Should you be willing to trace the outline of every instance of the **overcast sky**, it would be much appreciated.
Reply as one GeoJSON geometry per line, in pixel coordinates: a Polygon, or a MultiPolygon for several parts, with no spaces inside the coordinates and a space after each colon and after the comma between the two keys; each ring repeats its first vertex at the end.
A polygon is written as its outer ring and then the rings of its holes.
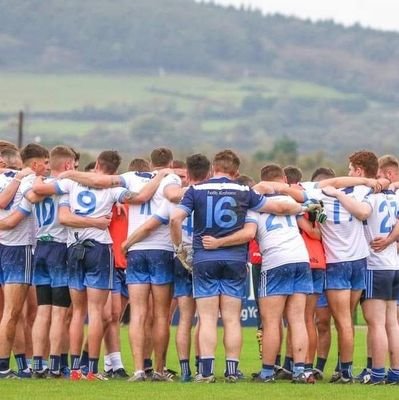
{"type": "Polygon", "coordinates": [[[273,13],[277,12],[288,15],[293,15],[301,18],[322,19],[332,19],[340,23],[347,25],[351,25],[357,22],[364,26],[387,30],[394,30],[399,31],[399,0],[212,0],[213,2],[224,5],[234,5],[239,6],[240,4],[251,5],[267,13],[273,13]]]}

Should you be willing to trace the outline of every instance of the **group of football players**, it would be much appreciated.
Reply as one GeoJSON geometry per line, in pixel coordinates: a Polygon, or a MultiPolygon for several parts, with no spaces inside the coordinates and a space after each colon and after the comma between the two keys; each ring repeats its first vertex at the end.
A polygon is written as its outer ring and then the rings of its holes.
{"type": "Polygon", "coordinates": [[[78,171],[79,154],[71,147],[60,145],[50,150],[33,142],[20,150],[10,142],[0,142],[0,379],[55,378],[102,380],[125,378],[132,382],[150,381],[171,381],[176,379],[166,365],[171,317],[177,307],[180,313],[175,341],[183,382],[214,383],[218,319],[222,320],[224,332],[225,365],[224,382],[235,383],[244,377],[239,368],[242,341],[241,316],[249,265],[252,269],[260,318],[257,336],[260,344],[261,369],[251,377],[254,382],[269,383],[282,378],[297,383],[313,383],[322,377],[328,351],[328,336],[331,315],[338,333],[338,360],[332,383],[353,383],[354,314],[360,302],[367,325],[367,366],[357,378],[363,384],[399,384],[399,329],[397,311],[399,296],[399,261],[397,253],[399,197],[399,163],[394,156],[378,157],[370,151],[358,151],[349,156],[349,176],[337,177],[330,168],[317,168],[309,182],[303,182],[299,168],[268,164],[261,169],[259,183],[240,173],[240,158],[230,149],[218,152],[211,161],[203,154],[190,155],[184,162],[175,161],[169,148],[155,148],[150,155],[150,160],[133,159],[126,173],[119,173],[121,158],[116,150],[103,151],[84,172],[78,171]],[[128,303],[130,308],[129,337],[135,369],[129,378],[122,363],[119,333],[120,320],[128,303]],[[195,319],[195,370],[190,369],[192,326],[195,319]],[[285,361],[281,363],[283,327],[287,327],[285,361]],[[104,372],[99,371],[99,357],[104,342],[104,372]],[[10,368],[11,352],[15,357],[17,370],[10,368]],[[384,369],[387,354],[390,362],[389,369],[384,369]]]}

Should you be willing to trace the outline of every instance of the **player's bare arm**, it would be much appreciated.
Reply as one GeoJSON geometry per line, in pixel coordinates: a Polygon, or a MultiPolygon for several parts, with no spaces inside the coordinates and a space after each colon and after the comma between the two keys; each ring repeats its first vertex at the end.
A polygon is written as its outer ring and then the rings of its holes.
{"type": "MultiPolygon", "coordinates": [[[[14,197],[16,193],[17,192],[22,179],[27,176],[34,173],[30,168],[25,168],[20,171],[18,171],[16,175],[14,177],[10,182],[0,194],[0,209],[5,209],[10,203],[14,197]]],[[[3,170],[6,171],[8,170],[3,170]]]]}
{"type": "Polygon", "coordinates": [[[379,192],[384,189],[388,188],[389,184],[388,180],[383,178],[377,179],[362,177],[355,177],[345,176],[341,177],[331,178],[320,181],[317,185],[319,188],[323,188],[327,186],[331,186],[337,188],[352,187],[350,186],[364,185],[370,187],[375,193],[379,192]]]}
{"type": "Polygon", "coordinates": [[[176,208],[172,213],[170,221],[171,238],[174,245],[176,246],[180,246],[182,242],[182,224],[184,220],[187,216],[187,213],[183,210],[179,208],[176,208]]]}
{"type": "Polygon", "coordinates": [[[297,224],[299,228],[307,234],[310,238],[318,240],[321,240],[321,233],[320,229],[316,223],[314,224],[303,216],[301,216],[301,217],[297,219],[297,224]]]}
{"type": "Polygon", "coordinates": [[[161,225],[160,221],[153,217],[148,220],[131,234],[121,245],[121,249],[124,254],[126,254],[128,250],[132,245],[141,241],[146,238],[161,225]]]}
{"type": "Polygon", "coordinates": [[[38,176],[35,180],[32,187],[32,190],[36,195],[41,196],[46,196],[53,195],[57,194],[57,188],[54,182],[48,183],[44,183],[42,177],[38,176]]]}
{"type": "Polygon", "coordinates": [[[325,186],[322,191],[325,195],[335,197],[341,204],[346,210],[358,219],[362,221],[366,220],[372,213],[372,208],[368,203],[364,202],[360,202],[341,191],[331,186],[325,186]]]}
{"type": "Polygon", "coordinates": [[[10,215],[5,218],[0,220],[0,230],[10,230],[15,228],[26,216],[27,215],[19,210],[14,210],[10,215]]]}
{"type": "Polygon", "coordinates": [[[256,223],[251,222],[247,222],[242,229],[230,235],[224,237],[216,238],[215,237],[206,235],[202,237],[202,243],[205,249],[209,250],[216,249],[222,247],[228,247],[232,246],[239,245],[246,243],[253,239],[256,235],[257,227],[256,223]]]}
{"type": "Polygon", "coordinates": [[[84,186],[98,189],[102,189],[122,186],[124,185],[123,180],[120,176],[116,175],[110,175],[102,174],[94,172],[85,172],[73,170],[69,170],[60,174],[59,177],[60,179],[67,178],[79,183],[84,186]]]}
{"type": "Polygon", "coordinates": [[[92,227],[97,228],[103,230],[107,229],[111,221],[111,215],[94,218],[86,217],[73,214],[68,206],[59,206],[59,219],[60,223],[66,226],[77,228],[87,228],[92,227]]]}
{"type": "Polygon", "coordinates": [[[399,240],[399,223],[396,223],[393,229],[387,237],[377,237],[370,243],[370,247],[376,252],[380,252],[384,250],[393,243],[398,242],[399,240]]]}

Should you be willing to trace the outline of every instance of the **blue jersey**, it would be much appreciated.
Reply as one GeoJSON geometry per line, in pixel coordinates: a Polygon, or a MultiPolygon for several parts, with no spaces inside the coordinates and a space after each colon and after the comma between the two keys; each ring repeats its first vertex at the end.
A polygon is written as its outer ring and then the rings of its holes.
{"type": "Polygon", "coordinates": [[[246,214],[248,209],[254,210],[258,210],[263,206],[266,201],[265,197],[251,190],[248,186],[239,184],[226,177],[214,178],[199,184],[191,186],[186,192],[179,206],[189,215],[194,211],[194,231],[193,238],[194,262],[213,260],[247,261],[247,244],[234,246],[213,250],[205,250],[202,245],[202,236],[209,235],[216,237],[223,237],[233,233],[241,229],[245,222],[246,214]]]}

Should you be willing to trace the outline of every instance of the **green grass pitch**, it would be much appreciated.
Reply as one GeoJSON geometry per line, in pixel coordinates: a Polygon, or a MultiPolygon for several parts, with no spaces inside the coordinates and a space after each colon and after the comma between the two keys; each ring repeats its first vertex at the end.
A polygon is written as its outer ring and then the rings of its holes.
{"type": "MultiPolygon", "coordinates": [[[[282,400],[289,399],[298,400],[302,399],[311,400],[338,400],[342,399],[359,400],[369,399],[376,400],[394,399],[399,398],[398,388],[394,386],[364,386],[359,384],[347,385],[335,385],[327,383],[335,364],[337,352],[335,334],[330,352],[330,357],[326,367],[326,377],[324,381],[318,382],[314,385],[294,385],[288,382],[279,381],[274,384],[259,384],[251,383],[249,379],[235,384],[227,384],[223,382],[224,357],[222,346],[222,331],[219,330],[219,344],[216,363],[218,382],[212,385],[189,383],[130,383],[125,381],[93,382],[82,381],[78,382],[46,380],[0,381],[0,400],[14,399],[45,400],[78,399],[91,400],[114,399],[145,400],[149,399],[164,400],[224,399],[231,400],[238,400],[245,399],[252,400],[259,399],[282,400]]],[[[244,343],[241,360],[240,367],[248,378],[252,372],[259,370],[260,364],[257,354],[257,343],[255,339],[256,328],[244,328],[244,343]]],[[[356,342],[354,364],[354,374],[359,373],[364,366],[365,358],[365,340],[366,328],[358,327],[356,331],[356,342]]],[[[133,367],[127,336],[127,328],[123,327],[121,332],[122,342],[122,352],[125,366],[130,373],[133,367]]],[[[172,328],[171,342],[167,363],[170,368],[179,370],[175,347],[173,343],[175,330],[172,328]]]]}

